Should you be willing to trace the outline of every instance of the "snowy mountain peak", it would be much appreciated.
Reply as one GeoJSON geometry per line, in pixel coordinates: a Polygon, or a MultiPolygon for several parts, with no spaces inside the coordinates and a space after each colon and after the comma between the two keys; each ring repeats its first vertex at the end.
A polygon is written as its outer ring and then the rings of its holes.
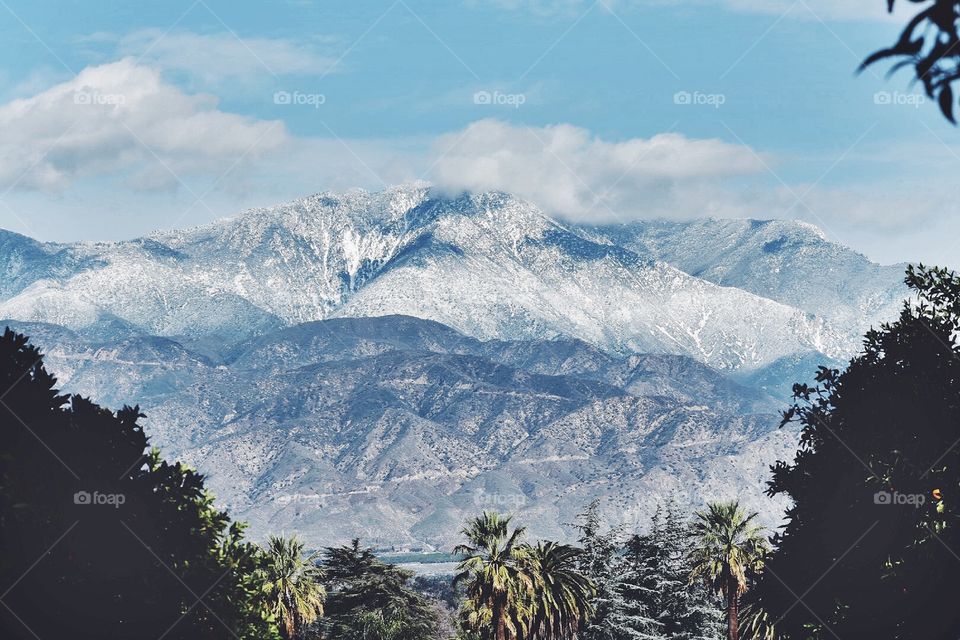
{"type": "Polygon", "coordinates": [[[437,321],[475,337],[512,339],[577,338],[611,352],[680,353],[722,369],[755,369],[794,353],[820,352],[842,358],[856,347],[865,317],[870,322],[900,298],[899,276],[795,223],[706,220],[684,223],[650,221],[604,227],[573,225],[552,219],[532,204],[500,192],[446,196],[421,185],[406,185],[379,192],[322,193],[193,229],[161,233],[129,242],[87,245],[45,245],[18,238],[6,261],[0,263],[8,290],[0,292],[0,317],[56,323],[76,329],[107,321],[154,335],[231,336],[238,340],[281,326],[336,317],[407,315],[437,321]]]}

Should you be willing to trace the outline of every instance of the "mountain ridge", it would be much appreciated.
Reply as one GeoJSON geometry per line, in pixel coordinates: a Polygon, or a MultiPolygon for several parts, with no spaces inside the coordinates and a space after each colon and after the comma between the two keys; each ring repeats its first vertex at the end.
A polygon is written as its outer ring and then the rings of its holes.
{"type": "Polygon", "coordinates": [[[731,266],[729,247],[715,247],[717,221],[690,223],[651,222],[592,227],[554,220],[532,205],[498,192],[442,199],[422,187],[398,187],[374,193],[358,190],[340,195],[327,192],[187,230],[161,232],[126,242],[50,246],[50,253],[71,255],[66,271],[41,264],[32,278],[19,272],[7,280],[18,283],[0,297],[0,315],[25,320],[48,321],[75,328],[114,321],[127,323],[142,333],[173,336],[214,334],[242,339],[288,325],[334,317],[401,314],[433,319],[480,338],[529,339],[562,336],[579,338],[613,352],[680,352],[724,369],[758,369],[795,352],[821,352],[834,359],[850,355],[865,327],[857,318],[880,319],[904,295],[904,288],[890,277],[896,267],[882,268],[825,239],[808,226],[779,222],[727,221],[721,226],[776,227],[792,231],[793,244],[812,233],[811,243],[790,249],[792,257],[805,252],[846,264],[841,284],[818,295],[808,290],[790,294],[796,282],[786,273],[773,287],[767,264],[748,272],[741,266],[764,251],[746,240],[731,266]],[[706,267],[682,258],[696,252],[714,261],[706,267]],[[843,290],[860,287],[851,307],[843,290]],[[761,316],[772,316],[773,322],[756,324],[761,316]]]}
{"type": "Polygon", "coordinates": [[[215,361],[169,338],[144,336],[92,342],[58,326],[2,321],[30,335],[43,348],[48,368],[58,376],[60,387],[113,406],[136,401],[146,415],[144,426],[163,453],[203,470],[220,504],[250,524],[256,539],[278,530],[296,530],[315,543],[345,542],[357,534],[380,546],[449,547],[463,518],[483,508],[511,507],[538,533],[567,537],[563,527],[593,497],[604,496],[604,514],[610,523],[641,527],[665,494],[691,506],[734,487],[774,525],[782,505],[764,500],[761,468],[795,448],[795,432],[777,429],[776,400],[738,384],[687,356],[635,355],[617,358],[580,341],[482,342],[428,320],[397,317],[332,319],[299,325],[249,340],[240,352],[215,361]]]}
{"type": "Polygon", "coordinates": [[[897,266],[877,266],[810,227],[786,221],[710,220],[593,226],[552,219],[535,206],[500,192],[440,198],[426,187],[400,187],[381,192],[323,193],[205,225],[116,243],[40,243],[21,235],[0,233],[0,317],[33,337],[66,391],[86,395],[110,407],[139,403],[154,445],[205,472],[220,504],[250,523],[253,536],[294,529],[319,545],[360,537],[384,546],[448,547],[464,518],[484,508],[510,508],[542,536],[565,539],[564,527],[587,502],[600,496],[607,523],[641,529],[661,500],[669,498],[692,508],[735,493],[775,527],[786,505],[763,495],[770,464],[795,454],[797,429],[777,427],[793,381],[810,378],[817,364],[838,365],[853,354],[867,325],[884,320],[906,295],[897,266]]]}

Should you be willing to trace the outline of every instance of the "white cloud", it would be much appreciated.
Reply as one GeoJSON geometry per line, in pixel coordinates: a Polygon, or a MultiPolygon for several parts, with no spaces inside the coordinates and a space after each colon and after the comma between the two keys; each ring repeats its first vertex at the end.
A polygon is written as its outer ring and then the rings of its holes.
{"type": "Polygon", "coordinates": [[[676,217],[730,214],[739,207],[738,198],[722,185],[725,179],[760,173],[764,164],[750,148],[713,139],[692,139],[676,133],[657,134],[651,138],[611,142],[600,139],[584,129],[566,124],[537,128],[517,126],[494,120],[483,120],[473,123],[461,132],[442,136],[433,147],[438,157],[431,176],[438,187],[450,191],[503,190],[533,201],[550,213],[574,220],[599,221],[663,216],[676,217]]]}
{"type": "Polygon", "coordinates": [[[813,187],[808,193],[803,185],[793,185],[791,194],[782,190],[770,193],[763,200],[768,204],[762,217],[769,218],[778,217],[797,218],[816,224],[833,240],[861,251],[872,259],[885,263],[920,260],[954,266],[960,265],[960,212],[955,189],[946,180],[874,181],[831,187],[813,187]],[[794,194],[803,195],[803,204],[797,204],[794,194]]]}
{"type": "Polygon", "coordinates": [[[179,178],[195,174],[220,174],[242,158],[255,158],[277,149],[288,140],[283,123],[263,121],[219,110],[216,97],[202,94],[189,95],[161,79],[159,71],[125,60],[85,69],[74,78],[28,98],[19,99],[0,105],[0,191],[15,184],[19,189],[60,190],[80,177],[116,173],[126,174],[134,187],[155,188],[172,186],[179,178]]]}
{"type": "Polygon", "coordinates": [[[241,38],[229,32],[202,34],[184,31],[166,33],[158,29],[148,29],[134,32],[119,39],[117,45],[119,55],[134,57],[167,70],[183,72],[199,78],[208,84],[233,79],[277,75],[317,75],[332,72],[337,59],[319,50],[317,45],[328,44],[327,40],[320,39],[316,42],[307,43],[277,38],[241,38]]]}
{"type": "Polygon", "coordinates": [[[101,209],[138,213],[116,229],[117,237],[145,233],[158,226],[203,222],[253,205],[270,204],[326,189],[342,190],[358,186],[372,189],[424,177],[447,191],[505,190],[536,203],[549,213],[578,221],[603,222],[660,217],[802,218],[821,226],[831,238],[855,246],[882,260],[911,259],[938,251],[956,263],[958,207],[955,189],[943,169],[954,157],[936,141],[915,142],[916,148],[888,150],[889,159],[880,163],[876,149],[848,155],[846,162],[868,163],[870,183],[847,182],[843,187],[796,183],[787,189],[766,172],[765,164],[782,170],[774,160],[745,146],[714,139],[693,139],[674,132],[618,141],[604,140],[588,130],[567,124],[532,128],[484,119],[436,138],[420,137],[402,139],[296,138],[289,135],[281,121],[266,121],[223,111],[214,95],[189,93],[165,80],[160,69],[125,60],[84,69],[77,77],[0,105],[0,194],[14,185],[18,218],[4,222],[14,227],[32,211],[83,237],[112,237],[101,209]],[[907,176],[901,170],[903,157],[927,159],[907,176]],[[181,179],[191,184],[194,178],[213,189],[174,189],[181,179]],[[118,177],[130,188],[112,188],[118,177]],[[204,194],[203,206],[195,202],[196,194],[204,194]],[[803,204],[795,204],[795,194],[803,194],[803,204]]]}

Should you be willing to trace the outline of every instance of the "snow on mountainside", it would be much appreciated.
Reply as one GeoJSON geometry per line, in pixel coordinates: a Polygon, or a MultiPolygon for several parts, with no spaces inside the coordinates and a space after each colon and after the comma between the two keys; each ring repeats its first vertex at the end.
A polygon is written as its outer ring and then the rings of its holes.
{"type": "Polygon", "coordinates": [[[909,292],[902,280],[906,265],[878,265],[852,250],[827,240],[817,227],[801,222],[778,220],[726,220],[706,219],[687,222],[647,221],[596,228],[584,227],[584,231],[607,242],[628,248],[643,256],[664,261],[694,276],[719,284],[740,288],[841,324],[865,327],[895,317],[909,292]]]}
{"type": "MultiPolygon", "coordinates": [[[[785,273],[771,285],[743,268],[751,249],[734,261],[710,245],[718,234],[704,231],[664,241],[659,252],[651,249],[658,234],[613,228],[585,229],[552,220],[530,204],[504,194],[484,194],[451,199],[437,198],[425,187],[399,187],[376,193],[321,194],[192,230],[157,234],[151,238],[110,244],[44,245],[22,238],[14,255],[0,262],[8,287],[0,292],[0,317],[60,324],[77,330],[110,324],[153,335],[242,339],[301,322],[330,318],[402,314],[435,320],[477,338],[521,339],[578,338],[613,353],[642,352],[686,354],[722,370],[755,370],[796,353],[819,352],[839,359],[853,352],[863,328],[856,318],[863,305],[898,296],[897,281],[884,282],[885,272],[867,282],[852,264],[837,274],[841,280],[864,291],[846,312],[825,313],[834,300],[802,304],[785,294],[799,275],[785,273]],[[704,258],[717,257],[709,279],[692,276],[675,256],[694,250],[695,236],[702,237],[704,258]],[[708,279],[728,284],[721,274],[738,273],[737,286],[719,286],[708,279]]],[[[793,242],[820,246],[823,240],[810,230],[793,225],[793,242]]],[[[838,260],[853,252],[837,247],[838,260]]]]}
{"type": "Polygon", "coordinates": [[[201,227],[117,243],[52,244],[0,230],[0,318],[33,338],[66,391],[80,393],[114,408],[137,402],[147,414],[146,429],[166,455],[195,465],[208,475],[210,487],[235,516],[250,521],[255,537],[287,529],[327,545],[359,535],[372,544],[449,545],[464,518],[486,507],[516,511],[536,535],[565,538],[570,531],[561,526],[597,496],[609,522],[641,526],[660,500],[673,499],[689,507],[736,494],[775,525],[785,504],[763,497],[770,464],[796,451],[796,429],[777,429],[777,414],[791,383],[853,354],[867,325],[892,316],[904,292],[900,267],[880,267],[800,223],[747,221],[647,222],[591,228],[553,220],[531,204],[498,192],[444,199],[421,187],[399,187],[376,193],[320,194],[201,227]]]}

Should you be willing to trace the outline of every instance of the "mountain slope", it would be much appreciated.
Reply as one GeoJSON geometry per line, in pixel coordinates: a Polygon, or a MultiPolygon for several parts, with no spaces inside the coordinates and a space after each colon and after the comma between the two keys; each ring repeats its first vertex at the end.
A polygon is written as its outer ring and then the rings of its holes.
{"type": "Polygon", "coordinates": [[[629,224],[582,228],[591,236],[634,251],[640,255],[666,262],[693,276],[715,283],[739,288],[802,310],[842,325],[869,326],[895,317],[908,291],[902,281],[906,265],[878,265],[847,247],[828,241],[816,227],[801,222],[778,220],[727,220],[705,219],[688,222],[644,221],[629,224]]]}
{"type": "Polygon", "coordinates": [[[301,532],[310,542],[333,544],[360,535],[375,545],[450,547],[464,518],[486,507],[516,510],[538,535],[570,536],[564,526],[590,499],[601,496],[608,521],[639,527],[667,495],[692,507],[735,490],[774,524],[783,505],[762,497],[766,467],[795,448],[795,432],[776,428],[775,404],[770,398],[732,382],[694,360],[680,356],[635,355],[618,359],[581,342],[480,342],[436,323],[409,317],[337,319],[300,325],[248,340],[222,360],[214,360],[168,338],[142,337],[92,343],[69,331],[48,325],[12,323],[44,347],[48,364],[67,389],[113,405],[136,402],[147,415],[145,427],[166,455],[187,461],[209,475],[209,486],[235,516],[251,522],[254,537],[281,530],[301,532]]]}
{"type": "Polygon", "coordinates": [[[785,505],[762,496],[770,464],[795,453],[796,430],[777,428],[779,410],[793,380],[808,379],[817,364],[837,365],[853,353],[866,326],[892,314],[904,292],[898,267],[880,267],[799,223],[713,220],[588,227],[555,221],[530,204],[497,192],[444,199],[423,188],[396,188],[377,193],[322,194],[197,228],[119,243],[47,244],[0,232],[0,316],[35,338],[65,388],[112,406],[140,403],[153,444],[208,473],[211,488],[237,517],[251,521],[254,535],[293,529],[324,545],[360,535],[376,545],[449,546],[464,518],[484,508],[518,511],[537,535],[566,538],[570,531],[561,526],[597,496],[609,523],[640,527],[659,501],[669,498],[691,507],[736,494],[775,525],[785,505]]]}
{"type": "MultiPolygon", "coordinates": [[[[802,273],[771,282],[746,267],[762,236],[739,234],[746,248],[736,253],[705,244],[703,266],[679,260],[678,255],[696,254],[694,237],[708,238],[726,223],[711,221],[695,233],[640,231],[640,227],[587,229],[553,221],[534,206],[503,194],[485,194],[449,199],[435,197],[428,189],[403,187],[376,193],[321,194],[192,230],[165,233],[130,242],[68,246],[24,244],[17,259],[0,265],[10,282],[0,305],[0,316],[60,324],[77,330],[111,324],[145,334],[198,340],[210,336],[240,341],[281,327],[314,320],[399,314],[431,319],[480,339],[541,340],[560,336],[579,339],[610,353],[674,353],[687,355],[719,369],[753,371],[797,353],[821,353],[836,359],[848,356],[858,343],[865,308],[870,318],[882,316],[900,291],[897,281],[886,282],[888,272],[877,267],[874,279],[862,279],[863,266],[842,252],[831,254],[812,230],[791,226],[797,255],[813,250],[814,260],[835,259],[848,266],[838,270],[839,290],[819,301],[794,286],[802,273]],[[845,309],[829,311],[843,302],[844,287],[858,289],[845,309]],[[24,269],[32,254],[38,265],[24,269]]],[[[804,273],[815,268],[807,261],[796,269],[804,273]]]]}

